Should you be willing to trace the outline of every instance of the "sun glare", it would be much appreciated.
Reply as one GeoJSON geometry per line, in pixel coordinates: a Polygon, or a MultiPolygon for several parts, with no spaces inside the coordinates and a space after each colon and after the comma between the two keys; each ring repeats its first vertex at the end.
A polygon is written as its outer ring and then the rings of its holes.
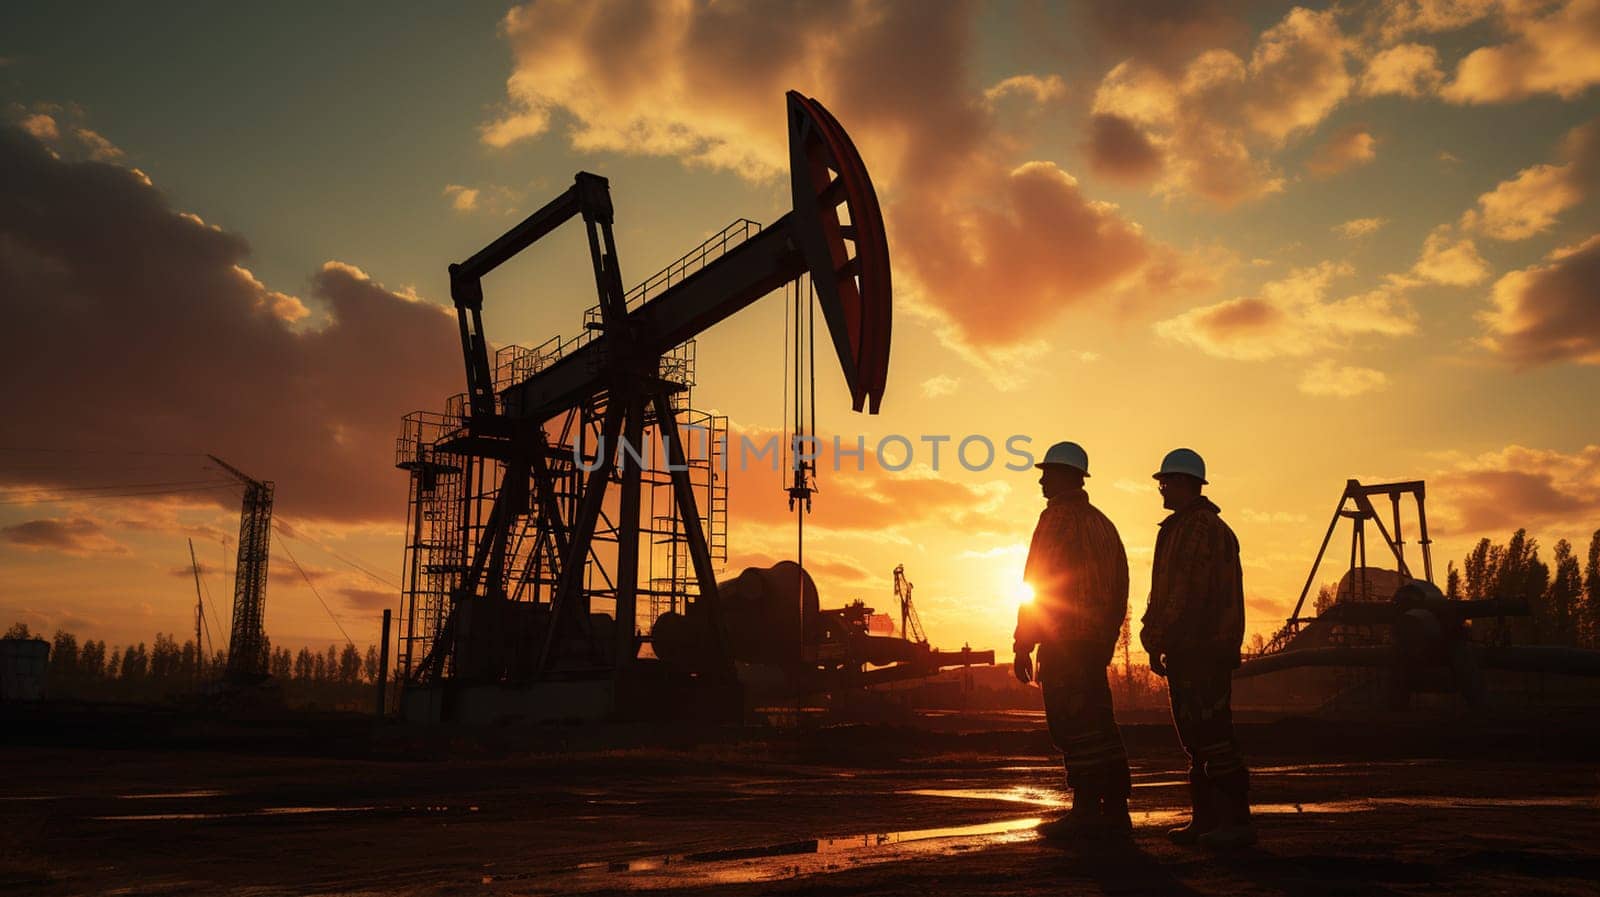
{"type": "Polygon", "coordinates": [[[1035,595],[1033,587],[1028,583],[1022,580],[1017,579],[1013,587],[1013,596],[1019,605],[1029,604],[1033,602],[1035,595]]]}

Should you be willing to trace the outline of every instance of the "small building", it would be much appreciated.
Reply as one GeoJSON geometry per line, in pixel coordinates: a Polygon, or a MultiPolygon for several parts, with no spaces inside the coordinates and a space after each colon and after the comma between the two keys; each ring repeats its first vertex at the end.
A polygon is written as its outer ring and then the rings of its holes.
{"type": "Polygon", "coordinates": [[[47,640],[35,638],[0,638],[0,702],[34,702],[43,700],[45,696],[49,654],[51,645],[47,640]]]}

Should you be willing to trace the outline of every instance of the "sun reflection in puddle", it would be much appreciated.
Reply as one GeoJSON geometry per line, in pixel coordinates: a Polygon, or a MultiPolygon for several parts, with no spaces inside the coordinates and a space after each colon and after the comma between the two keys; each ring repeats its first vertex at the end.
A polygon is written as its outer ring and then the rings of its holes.
{"type": "MultiPolygon", "coordinates": [[[[586,879],[593,883],[621,874],[639,876],[628,883],[630,888],[675,887],[695,882],[720,883],[764,881],[833,870],[901,859],[908,850],[951,851],[970,849],[978,843],[996,843],[1034,838],[1039,816],[964,825],[802,840],[769,845],[586,863],[549,874],[556,878],[569,878],[574,888],[586,879]]],[[[542,878],[546,875],[508,877],[513,878],[542,878]]],[[[499,877],[485,876],[486,883],[499,877]]]]}
{"type": "Polygon", "coordinates": [[[361,812],[373,811],[379,808],[370,806],[355,806],[353,807],[272,807],[246,811],[232,812],[145,814],[113,815],[92,816],[87,818],[98,821],[169,821],[304,815],[361,812]]]}

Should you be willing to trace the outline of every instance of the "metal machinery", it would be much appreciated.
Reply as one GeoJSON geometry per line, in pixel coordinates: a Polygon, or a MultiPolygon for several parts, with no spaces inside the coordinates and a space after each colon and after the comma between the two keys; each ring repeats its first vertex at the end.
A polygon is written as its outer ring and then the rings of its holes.
{"type": "Polygon", "coordinates": [[[1352,479],[1347,482],[1292,615],[1259,655],[1247,659],[1235,675],[1235,705],[1263,709],[1339,703],[1408,707],[1417,693],[1457,693],[1473,706],[1485,700],[1485,671],[1546,672],[1580,676],[1600,676],[1600,652],[1552,646],[1494,646],[1472,641],[1470,620],[1527,615],[1527,596],[1501,596],[1473,601],[1447,599],[1434,582],[1422,480],[1368,485],[1352,479]],[[1313,617],[1300,616],[1330,542],[1342,519],[1352,523],[1348,569],[1337,591],[1337,601],[1313,617]],[[1407,559],[1400,504],[1406,495],[1414,498],[1422,567],[1420,579],[1407,559]],[[1399,574],[1367,566],[1367,528],[1375,528],[1399,574]],[[1372,499],[1388,497],[1392,533],[1372,499]]]}
{"type": "Polygon", "coordinates": [[[571,188],[449,272],[465,360],[468,391],[449,400],[443,414],[418,412],[405,418],[395,463],[412,475],[399,655],[408,716],[436,719],[527,717],[593,718],[645,712],[689,688],[700,706],[713,694],[737,691],[715,563],[726,558],[725,420],[690,409],[695,336],[777,289],[808,274],[857,411],[878,412],[888,372],[892,284],[883,222],[868,173],[844,129],[818,102],[791,91],[787,96],[793,210],[765,228],[740,220],[631,291],[625,291],[612,230],[613,210],[606,179],[579,172],[571,188]],[[598,298],[578,339],[499,349],[492,366],[482,320],[484,276],[564,223],[580,217],[586,230],[598,298]],[[672,612],[708,622],[708,659],[679,670],[650,657],[648,632],[658,617],[672,612]]]}
{"type": "Polygon", "coordinates": [[[213,455],[207,457],[244,486],[238,543],[232,625],[225,679],[235,685],[255,684],[267,680],[269,673],[268,643],[264,628],[264,608],[268,569],[274,484],[252,478],[213,455]]]}
{"type": "MultiPolygon", "coordinates": [[[[827,693],[930,676],[946,668],[993,664],[994,651],[942,651],[930,647],[917,622],[914,630],[902,629],[902,638],[873,633],[874,609],[858,599],[840,608],[821,609],[814,581],[797,563],[785,561],[768,568],[747,568],[737,577],[719,584],[720,627],[714,625],[700,604],[659,616],[652,630],[655,653],[671,668],[706,671],[723,651],[735,661],[759,700],[827,693]]],[[[895,568],[895,583],[904,619],[917,620],[902,567],[895,568]]],[[[882,619],[884,630],[893,627],[890,620],[882,619]]]]}

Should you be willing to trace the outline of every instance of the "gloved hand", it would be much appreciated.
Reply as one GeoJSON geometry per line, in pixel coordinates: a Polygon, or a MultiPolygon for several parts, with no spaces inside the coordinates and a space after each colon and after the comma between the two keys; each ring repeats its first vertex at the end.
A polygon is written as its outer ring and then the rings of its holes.
{"type": "Polygon", "coordinates": [[[1158,653],[1151,653],[1149,657],[1149,667],[1154,674],[1161,677],[1167,677],[1167,669],[1164,661],[1165,655],[1158,653]]]}
{"type": "Polygon", "coordinates": [[[1030,652],[1017,651],[1015,656],[1013,670],[1016,679],[1023,684],[1028,684],[1034,680],[1034,668],[1030,652]]]}

